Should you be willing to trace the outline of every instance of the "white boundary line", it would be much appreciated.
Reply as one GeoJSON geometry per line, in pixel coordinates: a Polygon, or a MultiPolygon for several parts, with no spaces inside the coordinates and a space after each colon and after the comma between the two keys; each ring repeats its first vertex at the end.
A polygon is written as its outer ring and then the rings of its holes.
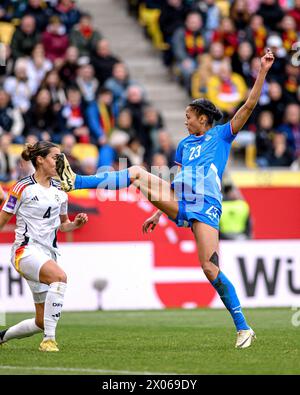
{"type": "Polygon", "coordinates": [[[0,367],[0,369],[5,370],[18,370],[16,369],[31,371],[39,371],[68,372],[89,373],[87,372],[94,373],[98,373],[102,374],[109,373],[115,374],[136,375],[178,375],[179,373],[146,372],[141,372],[121,370],[113,370],[86,368],[75,368],[53,367],[37,367],[35,366],[31,367],[4,365],[0,367]]]}

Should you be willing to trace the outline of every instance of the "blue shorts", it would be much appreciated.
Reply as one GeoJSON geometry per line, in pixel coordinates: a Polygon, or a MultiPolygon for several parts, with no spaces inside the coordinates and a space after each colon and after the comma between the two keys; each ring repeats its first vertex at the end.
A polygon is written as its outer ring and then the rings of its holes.
{"type": "Polygon", "coordinates": [[[221,204],[215,199],[205,195],[204,201],[200,205],[199,203],[196,205],[193,203],[182,200],[178,201],[179,207],[178,215],[175,220],[169,217],[172,221],[176,223],[180,227],[192,227],[193,221],[195,220],[204,223],[213,227],[219,231],[219,223],[222,212],[221,204]]]}

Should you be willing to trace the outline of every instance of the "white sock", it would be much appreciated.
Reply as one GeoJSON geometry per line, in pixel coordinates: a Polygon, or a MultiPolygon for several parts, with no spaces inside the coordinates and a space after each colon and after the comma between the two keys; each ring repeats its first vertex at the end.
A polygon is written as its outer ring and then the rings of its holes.
{"type": "Polygon", "coordinates": [[[56,282],[49,285],[49,287],[46,298],[45,302],[44,315],[44,339],[55,339],[55,333],[57,324],[59,319],[61,315],[62,308],[63,306],[64,296],[66,289],[67,284],[60,282],[56,282]]]}
{"type": "Polygon", "coordinates": [[[9,328],[8,329],[5,333],[4,337],[3,338],[3,342],[5,342],[12,339],[20,339],[22,338],[31,336],[35,334],[44,331],[36,325],[34,317],[33,319],[29,319],[22,321],[19,323],[9,328]]]}

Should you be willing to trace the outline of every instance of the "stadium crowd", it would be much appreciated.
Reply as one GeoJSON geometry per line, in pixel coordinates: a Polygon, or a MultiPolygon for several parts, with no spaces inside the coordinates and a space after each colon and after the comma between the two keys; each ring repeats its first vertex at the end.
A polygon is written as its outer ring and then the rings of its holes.
{"type": "Polygon", "coordinates": [[[230,118],[244,101],[257,75],[261,57],[268,46],[277,56],[254,114],[245,126],[246,131],[239,136],[240,144],[256,143],[256,165],[260,167],[291,166],[299,170],[300,141],[300,0],[164,0],[127,0],[129,13],[137,17],[147,36],[151,38],[155,47],[161,51],[164,64],[170,69],[170,73],[183,85],[192,98],[204,97],[210,100],[224,112],[226,118],[230,118]]]}
{"type": "Polygon", "coordinates": [[[117,166],[119,156],[126,157],[129,165],[173,164],[174,149],[169,134],[163,130],[163,120],[160,114],[147,99],[145,89],[130,77],[127,67],[123,60],[113,54],[110,48],[110,44],[102,32],[94,27],[91,15],[79,9],[74,1],[70,0],[45,1],[41,0],[16,1],[6,0],[0,4],[0,39],[3,59],[0,68],[0,181],[7,181],[25,176],[32,170],[13,151],[13,144],[21,145],[39,140],[48,140],[61,145],[70,162],[79,173],[93,175],[99,166],[117,166]]]}
{"type": "MultiPolygon", "coordinates": [[[[0,180],[4,182],[26,176],[31,169],[12,152],[13,144],[20,145],[41,140],[50,140],[61,145],[74,169],[81,174],[93,174],[99,166],[117,166],[119,157],[126,157],[129,165],[173,165],[175,150],[169,133],[165,131],[163,117],[148,99],[146,90],[130,76],[124,60],[113,54],[104,33],[94,27],[92,16],[80,9],[74,0],[2,0],[0,6],[0,180]]],[[[145,0],[127,0],[129,12],[137,16],[156,47],[161,50],[164,63],[193,98],[206,97],[211,100],[229,117],[244,100],[256,76],[260,57],[267,45],[277,54],[275,62],[254,115],[247,124],[246,143],[255,139],[257,155],[256,160],[257,166],[292,166],[299,169],[300,145],[300,101],[299,66],[291,63],[292,45],[298,41],[300,29],[300,1],[252,0],[219,1],[211,0],[145,0]]]]}

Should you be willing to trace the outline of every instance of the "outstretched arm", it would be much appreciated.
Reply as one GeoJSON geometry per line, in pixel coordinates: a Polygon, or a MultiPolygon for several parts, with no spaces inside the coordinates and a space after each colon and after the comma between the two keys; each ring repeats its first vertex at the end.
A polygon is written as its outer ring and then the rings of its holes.
{"type": "Polygon", "coordinates": [[[267,53],[261,58],[261,66],[257,77],[253,87],[248,98],[246,102],[237,112],[232,119],[231,122],[232,133],[237,134],[248,120],[256,105],[260,96],[262,89],[266,76],[274,61],[274,56],[270,49],[267,49],[267,53]]]}

